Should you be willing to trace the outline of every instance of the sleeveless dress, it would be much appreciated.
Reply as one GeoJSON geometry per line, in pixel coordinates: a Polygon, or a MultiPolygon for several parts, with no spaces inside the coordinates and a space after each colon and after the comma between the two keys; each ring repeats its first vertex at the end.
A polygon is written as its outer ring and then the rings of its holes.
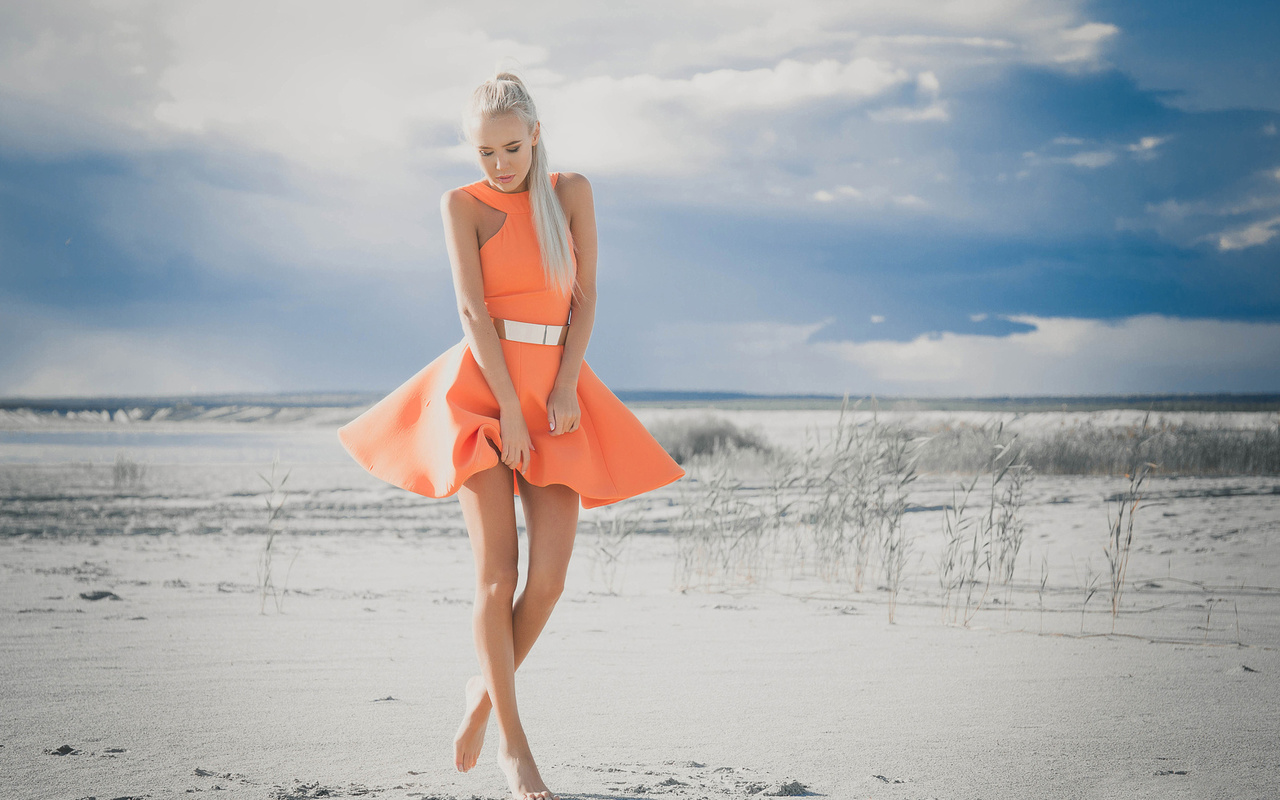
{"type": "MultiPolygon", "coordinates": [[[[498,403],[465,337],[337,432],[340,441],[352,458],[377,478],[412,492],[437,499],[453,495],[471,475],[499,464],[500,458],[486,438],[502,449],[498,403]]],[[[623,403],[599,379],[584,360],[576,387],[581,419],[576,431],[552,437],[546,407],[565,346],[498,340],[518,397],[533,448],[524,478],[534,485],[565,484],[579,493],[582,508],[602,506],[667,485],[686,474],[623,403]]],[[[543,271],[528,192],[504,193],[481,181],[459,188],[507,215],[501,229],[480,248],[485,304],[491,317],[560,326],[568,321],[571,299],[549,287],[543,271]]],[[[513,468],[513,494],[520,492],[513,468]]],[[[560,173],[550,174],[554,186],[560,173]]]]}

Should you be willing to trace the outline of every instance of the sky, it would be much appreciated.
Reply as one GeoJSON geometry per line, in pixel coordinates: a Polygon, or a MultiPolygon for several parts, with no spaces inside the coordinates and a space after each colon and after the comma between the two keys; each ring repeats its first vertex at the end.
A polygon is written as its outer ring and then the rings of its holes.
{"type": "Polygon", "coordinates": [[[600,241],[597,313],[586,361],[610,388],[938,396],[1280,391],[1280,4],[1255,2],[1005,0],[686,3],[503,2],[28,2],[0,4],[0,396],[51,397],[277,391],[390,391],[463,337],[438,210],[441,193],[483,177],[460,131],[469,92],[500,68],[515,68],[532,89],[552,169],[584,173],[593,184],[600,241]]]}

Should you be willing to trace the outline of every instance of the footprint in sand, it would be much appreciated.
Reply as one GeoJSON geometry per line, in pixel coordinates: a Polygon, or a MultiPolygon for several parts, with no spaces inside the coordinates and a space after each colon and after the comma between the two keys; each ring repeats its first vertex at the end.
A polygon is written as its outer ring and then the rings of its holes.
{"type": "Polygon", "coordinates": [[[772,779],[756,770],[741,767],[723,766],[709,768],[702,761],[665,761],[662,769],[646,769],[643,764],[632,763],[619,766],[603,765],[588,767],[593,772],[612,773],[606,781],[609,791],[631,795],[712,800],[719,798],[810,796],[817,794],[806,785],[790,778],[780,781],[772,779]]]}

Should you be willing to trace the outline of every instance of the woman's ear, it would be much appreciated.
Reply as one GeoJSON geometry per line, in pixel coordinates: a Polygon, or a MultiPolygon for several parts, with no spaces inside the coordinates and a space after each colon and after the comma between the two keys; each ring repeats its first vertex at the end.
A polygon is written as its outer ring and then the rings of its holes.
{"type": "Polygon", "coordinates": [[[535,127],[533,136],[531,146],[537,146],[540,133],[540,120],[535,122],[535,127]]]}

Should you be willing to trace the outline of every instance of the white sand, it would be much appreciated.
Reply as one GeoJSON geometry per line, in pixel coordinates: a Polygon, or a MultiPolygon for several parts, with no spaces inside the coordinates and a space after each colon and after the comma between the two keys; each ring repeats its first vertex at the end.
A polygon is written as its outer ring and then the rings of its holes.
{"type": "MultiPolygon", "coordinates": [[[[793,781],[829,798],[1258,798],[1280,796],[1280,500],[1275,479],[1155,479],[1152,507],[1140,511],[1130,584],[1114,631],[1102,589],[1082,617],[1080,579],[1086,561],[1104,571],[1105,496],[1122,482],[1093,478],[1039,478],[1028,492],[1026,537],[1011,606],[987,605],[967,629],[941,623],[934,561],[941,543],[938,512],[908,514],[917,549],[893,625],[874,579],[864,593],[779,571],[756,584],[722,592],[674,590],[672,539],[652,533],[631,538],[624,551],[622,591],[611,596],[593,567],[595,510],[584,513],[566,593],[518,677],[521,713],[545,780],[562,798],[759,797],[793,781]],[[1050,578],[1041,614],[1037,592],[1041,555],[1049,558],[1050,578]]],[[[507,797],[493,723],[478,767],[466,775],[453,770],[452,738],[463,709],[463,683],[476,669],[470,626],[473,565],[454,500],[427,501],[379,484],[334,452],[296,467],[276,569],[292,568],[282,612],[259,613],[255,569],[264,538],[251,527],[262,514],[258,461],[205,465],[201,456],[167,468],[152,449],[144,489],[114,492],[108,465],[75,469],[45,442],[45,464],[0,466],[6,538],[0,539],[0,715],[0,797],[183,797],[221,787],[216,797],[507,797]],[[111,590],[123,599],[84,600],[90,590],[111,590]],[[66,743],[76,754],[46,755],[66,743]]],[[[641,501],[656,524],[677,511],[673,485],[641,501]]],[[[924,479],[912,502],[928,506],[949,492],[949,478],[924,479]]],[[[308,431],[294,452],[324,451],[308,431]]],[[[775,412],[773,433],[797,418],[775,412]]]]}

